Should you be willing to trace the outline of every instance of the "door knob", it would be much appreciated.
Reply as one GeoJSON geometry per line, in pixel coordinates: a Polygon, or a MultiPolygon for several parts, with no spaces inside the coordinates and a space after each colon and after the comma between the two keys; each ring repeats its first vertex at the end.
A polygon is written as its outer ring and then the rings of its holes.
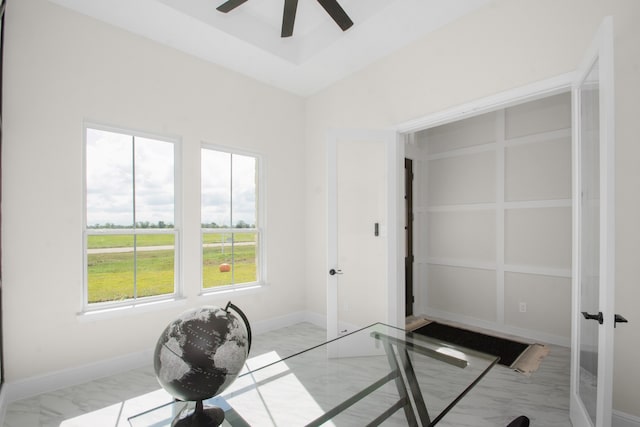
{"type": "Polygon", "coordinates": [[[331,269],[329,272],[330,275],[343,274],[341,270],[337,269],[331,269]]]}
{"type": "Polygon", "coordinates": [[[602,312],[598,312],[598,314],[590,314],[586,312],[582,312],[582,314],[586,320],[587,319],[597,320],[599,324],[603,324],[603,316],[602,312]]]}
{"type": "Polygon", "coordinates": [[[621,315],[617,314],[615,314],[614,319],[614,328],[616,327],[617,323],[628,323],[628,320],[621,315]]]}

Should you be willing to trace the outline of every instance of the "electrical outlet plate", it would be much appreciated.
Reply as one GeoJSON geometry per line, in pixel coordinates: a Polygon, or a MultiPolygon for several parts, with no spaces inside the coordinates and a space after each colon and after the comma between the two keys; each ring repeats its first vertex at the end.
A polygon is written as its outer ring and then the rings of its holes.
{"type": "Polygon", "coordinates": [[[527,304],[524,302],[520,302],[519,305],[519,310],[521,313],[525,313],[527,310],[527,304]]]}

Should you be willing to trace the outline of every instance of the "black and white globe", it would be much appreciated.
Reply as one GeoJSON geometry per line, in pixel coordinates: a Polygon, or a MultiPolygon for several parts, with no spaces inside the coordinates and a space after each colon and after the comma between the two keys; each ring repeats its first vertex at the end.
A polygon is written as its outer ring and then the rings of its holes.
{"type": "Polygon", "coordinates": [[[178,399],[185,401],[200,401],[216,396],[226,389],[235,379],[241,370],[249,354],[251,335],[250,327],[243,313],[230,302],[225,309],[213,306],[206,306],[184,312],[167,326],[157,342],[154,354],[154,367],[157,378],[162,387],[178,399]],[[229,310],[231,306],[239,315],[229,310]]]}

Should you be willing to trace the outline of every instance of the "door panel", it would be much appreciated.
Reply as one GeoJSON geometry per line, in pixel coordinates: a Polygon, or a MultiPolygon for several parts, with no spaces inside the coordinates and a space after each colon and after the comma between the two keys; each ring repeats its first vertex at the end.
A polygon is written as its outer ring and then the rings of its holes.
{"type": "Polygon", "coordinates": [[[413,306],[414,302],[413,283],[414,254],[413,237],[413,175],[413,160],[405,157],[404,166],[405,164],[404,185],[405,213],[405,316],[409,316],[413,315],[413,306]]]}
{"type": "MultiPolygon", "coordinates": [[[[595,62],[580,90],[581,128],[581,177],[582,187],[580,204],[581,214],[581,252],[580,313],[596,314],[600,312],[599,301],[599,286],[600,282],[599,265],[600,206],[599,183],[599,151],[600,147],[598,131],[599,127],[599,93],[597,77],[598,62],[595,62]]],[[[578,385],[579,395],[592,422],[595,426],[597,407],[597,374],[599,323],[582,318],[580,322],[579,380],[578,385]]]]}
{"type": "Polygon", "coordinates": [[[387,132],[347,131],[330,135],[328,142],[328,222],[327,331],[329,339],[376,322],[389,322],[389,314],[396,301],[389,297],[392,288],[388,278],[393,273],[395,256],[389,256],[390,235],[389,220],[389,206],[390,182],[394,180],[389,172],[389,147],[395,143],[395,134],[387,132]]]}
{"type": "Polygon", "coordinates": [[[343,274],[338,277],[338,318],[341,331],[349,330],[386,320],[386,232],[386,182],[385,147],[383,141],[373,141],[343,140],[337,144],[337,245],[338,265],[343,274]],[[378,231],[376,237],[376,223],[378,231]]]}
{"type": "Polygon", "coordinates": [[[615,259],[614,248],[614,175],[613,64],[613,34],[611,18],[607,18],[603,23],[579,70],[573,89],[574,121],[574,179],[573,306],[570,416],[574,426],[586,426],[607,427],[611,426],[612,404],[613,337],[614,325],[614,278],[615,259]]]}

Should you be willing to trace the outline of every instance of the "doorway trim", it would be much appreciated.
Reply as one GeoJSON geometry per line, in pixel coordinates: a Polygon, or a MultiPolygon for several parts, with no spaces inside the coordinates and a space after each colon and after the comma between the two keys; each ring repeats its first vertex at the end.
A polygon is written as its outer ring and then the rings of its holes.
{"type": "Polygon", "coordinates": [[[475,116],[492,111],[506,108],[514,105],[539,99],[570,91],[576,72],[570,72],[547,79],[485,97],[419,118],[404,122],[396,126],[395,130],[401,134],[408,134],[444,124],[475,116]]]}

